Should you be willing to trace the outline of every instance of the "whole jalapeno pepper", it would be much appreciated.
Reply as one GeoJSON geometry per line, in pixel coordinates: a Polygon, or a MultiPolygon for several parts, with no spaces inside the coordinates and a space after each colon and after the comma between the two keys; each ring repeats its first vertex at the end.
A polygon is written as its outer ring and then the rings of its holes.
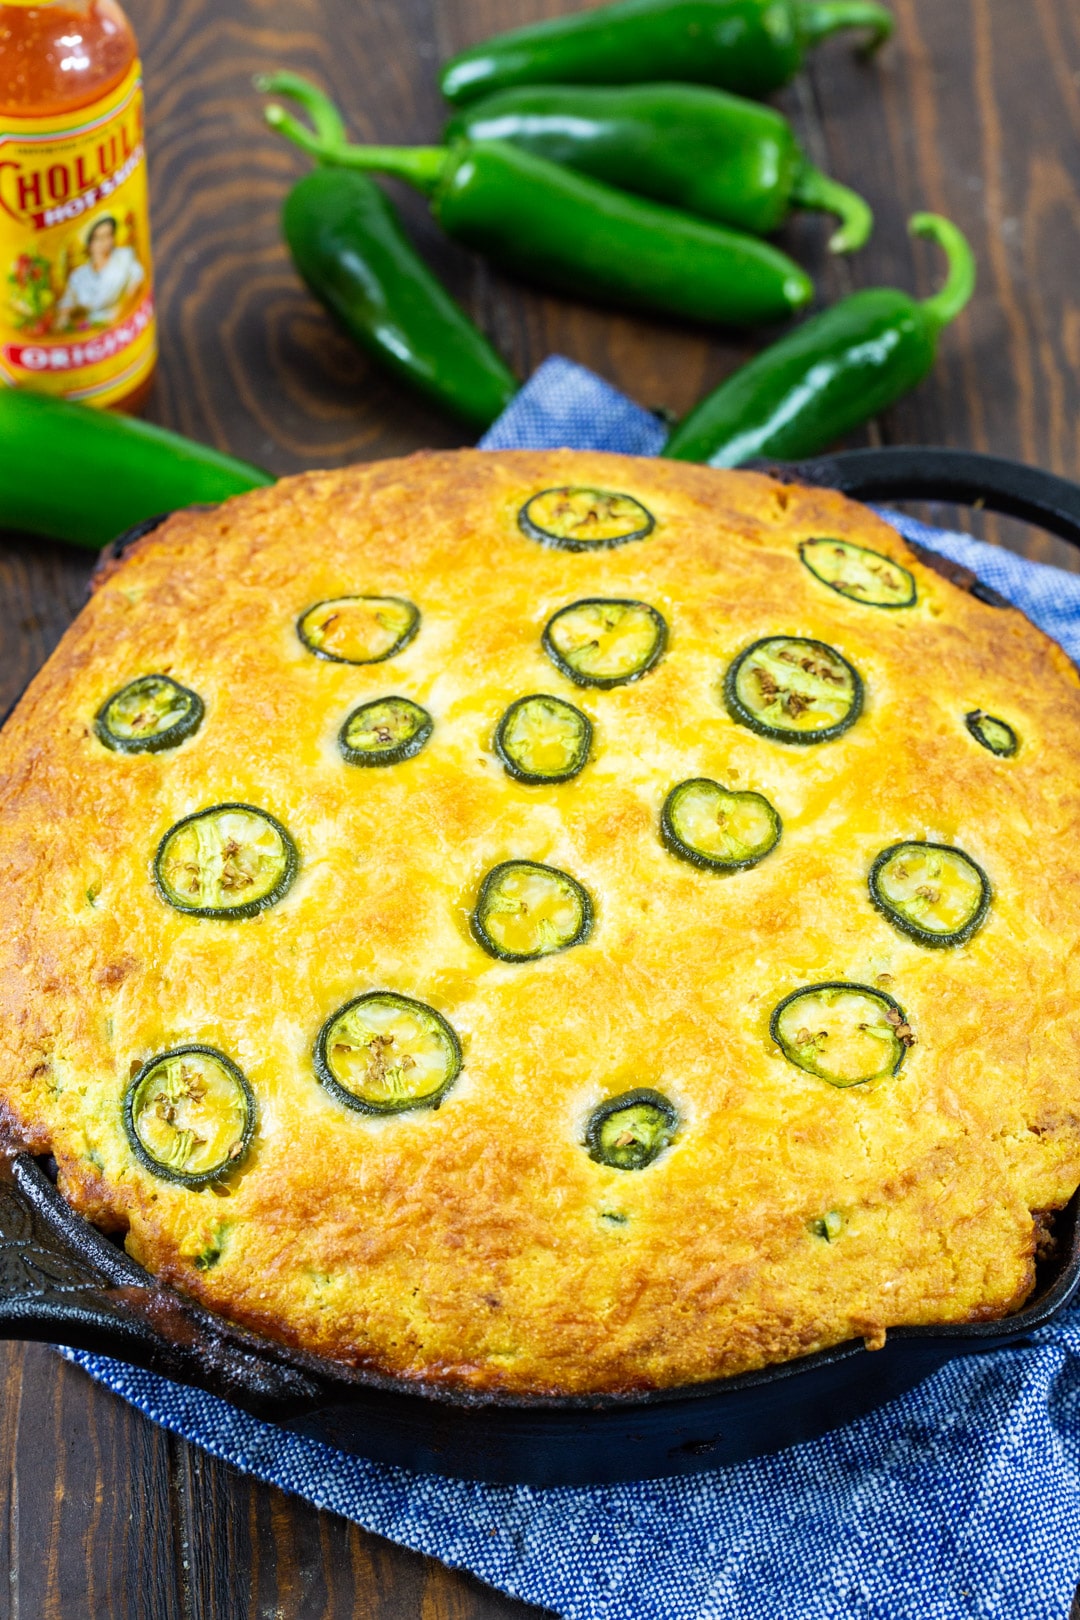
{"type": "MultiPolygon", "coordinates": [[[[310,290],[358,344],[420,392],[475,427],[487,428],[517,391],[517,380],[483,335],[420,258],[407,237],[392,203],[374,182],[355,170],[320,168],[299,181],[287,195],[282,214],[283,232],[295,265],[310,290]]],[[[319,140],[335,143],[347,140],[338,109],[322,92],[296,74],[282,73],[257,79],[258,89],[291,95],[309,112],[319,140]]]]}
{"type": "Polygon", "coordinates": [[[143,420],[22,390],[0,387],[0,528],[19,530],[98,549],[141,521],[192,504],[214,504],[248,490],[273,483],[272,474],[143,420]]]}
{"type": "Polygon", "coordinates": [[[823,174],[804,157],[789,122],[774,109],[724,92],[695,85],[672,83],[610,87],[529,86],[499,91],[455,114],[443,132],[447,142],[503,140],[600,180],[759,235],[778,230],[794,207],[821,209],[839,214],[842,224],[829,243],[834,252],[852,251],[864,245],[874,224],[870,208],[857,194],[823,174]]]}
{"type": "Polygon", "coordinates": [[[876,288],[859,291],[810,319],[737,370],[678,423],[660,455],[731,468],[753,458],[797,459],[814,455],[912,389],[932,368],[940,330],[964,308],[974,290],[975,270],[971,249],[958,228],[939,216],[921,212],[909,221],[911,233],[936,241],[947,254],[948,274],[940,292],[920,302],[897,288],[876,288]]]}
{"type": "Polygon", "coordinates": [[[524,84],[613,84],[676,80],[703,83],[755,96],[765,95],[788,82],[801,66],[806,50],[839,29],[853,27],[870,29],[870,50],[888,38],[893,28],[892,13],[872,0],[616,0],[611,4],[533,24],[470,47],[445,64],[439,81],[444,97],[461,105],[497,89],[524,84]]]}
{"type": "Polygon", "coordinates": [[[627,194],[503,142],[457,144],[452,147],[393,148],[353,146],[321,140],[278,105],[266,108],[267,122],[321,162],[334,166],[380,171],[404,179],[430,197],[433,212],[446,233],[521,275],[570,294],[732,326],[748,326],[781,320],[806,305],[814,295],[812,281],[796,263],[769,244],[674,209],[627,194]]]}

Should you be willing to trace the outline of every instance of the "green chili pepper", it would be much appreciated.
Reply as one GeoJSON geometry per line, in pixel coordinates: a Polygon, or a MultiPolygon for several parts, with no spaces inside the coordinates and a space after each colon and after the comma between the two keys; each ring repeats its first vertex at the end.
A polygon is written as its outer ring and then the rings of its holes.
{"type": "Polygon", "coordinates": [[[408,148],[351,146],[322,139],[274,103],[265,110],[268,123],[318,160],[334,166],[380,171],[406,180],[431,198],[433,212],[446,233],[522,275],[571,294],[732,326],[747,326],[779,320],[805,306],[813,296],[812,282],[801,268],[771,245],[656,203],[636,198],[503,142],[408,148]]]}
{"type": "Polygon", "coordinates": [[[870,0],[617,0],[612,4],[533,24],[471,47],[451,59],[442,70],[440,86],[447,100],[462,105],[494,90],[522,84],[625,83],[678,80],[710,84],[751,95],[765,95],[789,81],[801,66],[805,51],[842,27],[870,29],[869,50],[878,47],[894,30],[891,12],[870,0]]]}
{"type": "Polygon", "coordinates": [[[682,83],[607,88],[547,86],[503,90],[455,115],[445,130],[446,140],[502,140],[626,190],[639,193],[759,235],[779,229],[794,206],[837,212],[843,224],[829,244],[835,252],[851,251],[862,246],[872,230],[873,216],[862,198],[816,169],[803,155],[788,121],[774,109],[715,90],[682,83]]]}
{"type": "Polygon", "coordinates": [[[926,376],[934,361],[939,331],[965,307],[974,289],[975,268],[970,246],[956,227],[937,215],[921,213],[908,222],[912,233],[936,241],[946,252],[949,267],[945,283],[937,295],[920,302],[899,289],[879,288],[861,290],[805,322],[731,375],[676,426],[661,455],[731,468],[755,457],[798,459],[820,452],[857,425],[889,406],[926,376]]]}
{"type": "Polygon", "coordinates": [[[141,520],[193,504],[214,504],[243,491],[275,482],[269,473],[139,419],[0,386],[0,528],[22,530],[92,548],[101,547],[141,520]]]}
{"type": "MultiPolygon", "coordinates": [[[[391,202],[373,181],[356,171],[321,169],[301,180],[288,194],[282,216],[284,234],[296,267],[308,287],[359,345],[434,401],[478,428],[487,427],[517,393],[517,380],[485,338],[416,253],[391,202]]],[[[318,138],[332,145],[345,143],[346,132],[337,108],[322,92],[296,74],[282,73],[255,80],[260,91],[291,95],[309,112],[318,138]]]]}

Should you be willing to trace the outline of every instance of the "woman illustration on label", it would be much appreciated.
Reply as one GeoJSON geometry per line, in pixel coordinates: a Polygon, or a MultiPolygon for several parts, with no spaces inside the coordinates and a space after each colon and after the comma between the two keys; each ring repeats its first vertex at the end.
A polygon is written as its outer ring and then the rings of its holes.
{"type": "Polygon", "coordinates": [[[105,215],[94,222],[86,240],[89,261],[77,267],[70,275],[56,310],[57,325],[70,327],[83,324],[105,326],[116,320],[122,307],[145,279],[145,271],[131,246],[117,246],[117,222],[113,216],[105,215]]]}

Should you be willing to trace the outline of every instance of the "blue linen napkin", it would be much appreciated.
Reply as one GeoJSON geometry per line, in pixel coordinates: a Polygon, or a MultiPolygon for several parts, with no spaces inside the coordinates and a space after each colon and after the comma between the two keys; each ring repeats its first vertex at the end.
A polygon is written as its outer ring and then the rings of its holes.
{"type": "MultiPolygon", "coordinates": [[[[216,1398],[100,1356],[66,1350],[67,1357],[161,1425],[253,1475],[571,1620],[1064,1620],[1080,1571],[1080,1311],[1072,1311],[1021,1346],[953,1363],[901,1399],[834,1434],[770,1457],[692,1477],[605,1487],[540,1489],[457,1482],[374,1464],[258,1421],[216,1398]]],[[[545,362],[483,440],[483,448],[577,447],[655,455],[666,434],[659,421],[592,374],[559,357],[545,362]]],[[[1013,601],[1080,660],[1080,576],[1044,567],[966,537],[885,513],[903,533],[964,564],[1013,601]]]]}

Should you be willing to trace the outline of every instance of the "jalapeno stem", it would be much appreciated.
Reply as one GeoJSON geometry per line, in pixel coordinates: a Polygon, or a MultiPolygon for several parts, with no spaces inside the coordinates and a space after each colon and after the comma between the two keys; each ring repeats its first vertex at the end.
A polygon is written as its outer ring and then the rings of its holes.
{"type": "Polygon", "coordinates": [[[317,161],[337,167],[381,172],[404,180],[428,196],[435,193],[451,150],[445,147],[421,147],[409,148],[353,145],[340,140],[326,140],[316,131],[309,130],[280,104],[270,103],[264,113],[267,124],[317,161]]]}
{"type": "Polygon", "coordinates": [[[802,208],[831,212],[840,216],[841,224],[829,240],[829,250],[834,253],[847,253],[861,248],[869,238],[873,227],[873,214],[866,202],[856,193],[828,176],[811,164],[803,163],[797,173],[792,193],[792,202],[802,208]]]}
{"type": "Polygon", "coordinates": [[[909,219],[909,233],[936,242],[946,254],[948,268],[945,282],[936,294],[920,303],[919,308],[930,330],[935,333],[954,319],[965,307],[974,292],[976,274],[974,257],[966,239],[956,226],[943,217],[930,213],[917,213],[909,219]]]}
{"type": "Polygon", "coordinates": [[[298,74],[284,70],[273,73],[257,75],[253,80],[256,89],[262,93],[288,96],[300,105],[308,115],[320,141],[328,145],[346,144],[348,138],[345,122],[335,103],[312,83],[298,74]]]}
{"type": "Polygon", "coordinates": [[[890,37],[894,29],[894,16],[884,7],[871,0],[808,0],[798,10],[799,28],[806,45],[812,46],[841,29],[856,27],[870,29],[870,36],[860,54],[871,55],[890,37]]]}

